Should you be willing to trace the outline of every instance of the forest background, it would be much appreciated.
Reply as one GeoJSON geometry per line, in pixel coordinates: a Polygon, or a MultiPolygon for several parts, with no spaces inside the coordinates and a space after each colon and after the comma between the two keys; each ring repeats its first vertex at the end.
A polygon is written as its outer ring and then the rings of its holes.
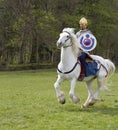
{"type": "Polygon", "coordinates": [[[14,68],[20,66],[28,68],[28,66],[32,68],[37,68],[35,67],[41,68],[41,65],[46,67],[53,66],[57,65],[60,59],[60,49],[57,49],[56,42],[62,29],[66,27],[71,27],[75,28],[76,33],[79,29],[78,23],[80,18],[84,16],[88,19],[89,24],[89,28],[97,39],[97,46],[92,53],[111,59],[117,66],[118,64],[118,6],[118,0],[0,0],[0,68],[3,69],[11,66],[14,68]]]}

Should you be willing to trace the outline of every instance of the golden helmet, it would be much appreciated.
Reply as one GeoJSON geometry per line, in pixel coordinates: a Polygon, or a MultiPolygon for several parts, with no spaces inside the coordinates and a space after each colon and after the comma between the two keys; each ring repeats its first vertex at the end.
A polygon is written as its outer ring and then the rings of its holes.
{"type": "Polygon", "coordinates": [[[87,27],[88,23],[87,19],[84,17],[82,17],[79,22],[79,24],[83,25],[85,28],[87,27]]]}

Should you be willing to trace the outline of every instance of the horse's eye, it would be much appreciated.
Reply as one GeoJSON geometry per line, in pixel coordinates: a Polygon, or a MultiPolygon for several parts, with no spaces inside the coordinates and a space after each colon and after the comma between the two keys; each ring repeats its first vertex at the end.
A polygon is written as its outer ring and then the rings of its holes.
{"type": "Polygon", "coordinates": [[[69,38],[69,35],[67,35],[67,38],[69,38]]]}

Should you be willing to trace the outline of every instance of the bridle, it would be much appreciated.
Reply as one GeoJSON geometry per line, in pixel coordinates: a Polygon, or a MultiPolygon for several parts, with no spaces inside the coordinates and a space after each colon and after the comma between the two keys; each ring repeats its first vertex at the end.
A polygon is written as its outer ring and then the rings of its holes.
{"type": "MultiPolygon", "coordinates": [[[[63,74],[68,74],[72,72],[76,67],[78,64],[81,64],[77,61],[71,70],[64,72],[62,71],[58,68],[57,67],[58,72],[62,73],[63,74]]],[[[64,41],[67,42],[70,38],[71,40],[71,34],[69,32],[65,31],[62,32],[67,32],[65,33],[69,34],[69,37],[64,41]]],[[[72,46],[72,42],[70,45],[64,46],[62,47],[64,48],[71,47],[72,46]]]]}
{"type": "MultiPolygon", "coordinates": [[[[68,37],[65,41],[66,43],[70,38],[71,40],[71,34],[69,32],[65,31],[62,32],[65,32],[70,35],[68,37]]],[[[70,45],[64,46],[62,47],[64,48],[71,47],[72,46],[72,42],[70,45]]]]}

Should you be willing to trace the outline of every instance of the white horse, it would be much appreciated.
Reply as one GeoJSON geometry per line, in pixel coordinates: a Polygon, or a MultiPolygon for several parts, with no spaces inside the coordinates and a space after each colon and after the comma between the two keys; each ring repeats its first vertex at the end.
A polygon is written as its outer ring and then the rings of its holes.
{"type": "MultiPolygon", "coordinates": [[[[57,42],[57,46],[60,47],[61,47],[61,59],[59,64],[58,65],[57,74],[58,72],[58,77],[56,82],[54,83],[54,87],[56,91],[56,95],[58,99],[58,101],[62,104],[66,103],[65,102],[64,92],[60,90],[60,84],[63,80],[67,79],[69,80],[71,84],[70,88],[69,95],[72,100],[73,103],[75,103],[79,102],[80,99],[79,98],[75,93],[76,81],[77,81],[81,71],[81,67],[79,63],[77,60],[78,55],[80,52],[80,50],[77,43],[77,39],[75,34],[74,33],[74,29],[72,28],[65,28],[60,35],[60,36],[57,42]]],[[[105,88],[106,88],[107,82],[107,80],[115,70],[115,66],[109,59],[105,59],[99,56],[93,55],[90,56],[97,61],[98,61],[99,70],[96,77],[94,75],[88,76],[90,77],[85,77],[83,81],[86,83],[88,90],[88,97],[84,104],[82,106],[85,108],[90,106],[91,105],[92,105],[98,101],[98,96],[102,89],[105,88]],[[98,88],[95,94],[91,85],[93,81],[93,80],[97,79],[98,83],[98,88]]]]}

